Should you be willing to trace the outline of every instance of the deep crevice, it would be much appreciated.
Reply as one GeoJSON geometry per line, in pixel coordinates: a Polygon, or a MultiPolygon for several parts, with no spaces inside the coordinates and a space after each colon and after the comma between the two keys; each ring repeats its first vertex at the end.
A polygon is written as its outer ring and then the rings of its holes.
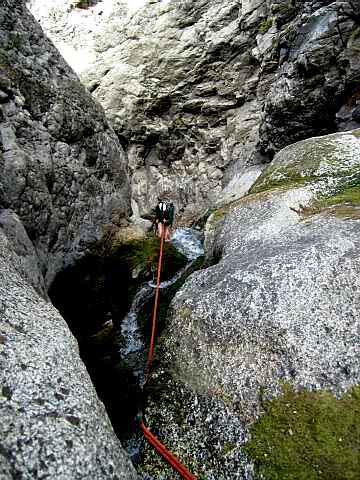
{"type": "MultiPolygon", "coordinates": [[[[145,297],[143,311],[140,317],[140,329],[144,339],[144,346],[141,352],[133,352],[121,359],[120,351],[124,346],[125,340],[121,332],[121,324],[130,307],[135,294],[145,282],[153,278],[156,270],[159,243],[157,238],[150,238],[145,240],[133,242],[107,251],[102,246],[57,275],[49,290],[50,299],[63,316],[79,344],[80,355],[88,371],[99,396],[105,406],[115,432],[122,443],[126,445],[134,436],[139,428],[136,418],[143,402],[142,386],[136,371],[140,368],[145,374],[146,362],[146,340],[149,336],[151,323],[150,316],[153,300],[145,297]]],[[[156,335],[160,336],[165,325],[166,310],[172,298],[187,276],[199,266],[199,261],[173,285],[160,293],[159,316],[156,335]]],[[[164,263],[163,280],[170,278],[186,263],[186,259],[178,252],[172,244],[166,244],[164,254],[164,263]]],[[[136,462],[136,457],[131,459],[136,462]]]]}

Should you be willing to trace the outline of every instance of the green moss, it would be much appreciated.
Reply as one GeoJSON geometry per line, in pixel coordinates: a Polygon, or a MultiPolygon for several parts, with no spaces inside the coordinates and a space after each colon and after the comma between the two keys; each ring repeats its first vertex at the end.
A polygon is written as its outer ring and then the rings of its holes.
{"type": "MultiPolygon", "coordinates": [[[[124,339],[119,327],[123,318],[129,310],[135,294],[144,282],[153,279],[156,274],[159,252],[159,239],[154,236],[122,243],[113,232],[109,233],[74,265],[59,273],[50,289],[49,294],[52,301],[62,314],[79,343],[81,357],[86,365],[99,396],[105,405],[115,430],[121,440],[126,441],[134,429],[134,419],[137,415],[142,396],[138,378],[133,374],[134,365],[139,366],[140,359],[136,352],[121,361],[118,350],[124,345],[124,339]],[[113,388],[119,385],[123,388],[113,388]]],[[[170,243],[164,243],[162,280],[172,276],[187,263],[187,259],[170,243]]],[[[161,306],[161,315],[165,317],[164,306],[161,306]]]]}
{"type": "MultiPolygon", "coordinates": [[[[134,269],[138,267],[145,271],[153,272],[156,271],[159,254],[159,247],[160,243],[158,238],[154,237],[149,237],[124,244],[118,251],[119,258],[126,263],[127,263],[130,269],[134,269]]],[[[167,249],[167,245],[165,245],[165,249],[167,249]]]]}
{"type": "Polygon", "coordinates": [[[260,24],[258,31],[261,34],[265,34],[271,27],[273,22],[272,18],[269,18],[265,20],[260,24]]]}
{"type": "Polygon", "coordinates": [[[196,220],[193,226],[197,229],[202,230],[204,229],[207,221],[209,217],[215,210],[213,209],[208,209],[205,214],[201,217],[196,220]]]}
{"type": "MultiPolygon", "coordinates": [[[[160,239],[155,236],[149,236],[117,245],[111,233],[95,246],[92,248],[92,255],[106,262],[108,261],[120,263],[123,269],[125,268],[130,272],[136,269],[141,273],[142,277],[152,275],[157,271],[160,243],[160,239]]],[[[186,257],[170,243],[164,243],[163,254],[163,268],[162,277],[164,280],[174,275],[179,268],[186,264],[186,257]]]]}
{"type": "Polygon", "coordinates": [[[299,185],[309,183],[326,177],[330,174],[318,174],[317,172],[322,160],[332,158],[331,163],[335,164],[331,175],[336,175],[337,165],[339,162],[335,159],[336,147],[333,143],[326,138],[321,139],[312,139],[302,143],[297,148],[293,146],[286,147],[287,151],[287,155],[283,156],[285,160],[277,163],[273,163],[269,165],[250,189],[249,194],[269,190],[277,187],[299,185]]]}
{"type": "Polygon", "coordinates": [[[264,181],[260,184],[254,184],[252,188],[250,189],[249,194],[256,193],[281,187],[286,186],[303,185],[311,182],[315,180],[319,180],[321,177],[315,177],[311,175],[302,175],[298,172],[289,170],[282,177],[271,179],[265,182],[264,181]]]}
{"type": "Polygon", "coordinates": [[[325,211],[334,214],[343,218],[359,218],[360,196],[360,174],[355,174],[355,175],[344,178],[332,191],[314,200],[312,204],[302,209],[301,213],[304,218],[325,211]]]}
{"type": "Polygon", "coordinates": [[[349,203],[353,205],[360,205],[360,185],[356,186],[352,186],[345,188],[341,191],[334,195],[325,199],[326,205],[334,205],[342,203],[349,203]]]}
{"type": "Polygon", "coordinates": [[[251,439],[244,447],[245,453],[254,463],[257,474],[266,480],[315,480],[319,479],[344,480],[354,480],[359,478],[360,419],[360,388],[358,385],[338,400],[327,391],[318,391],[310,392],[303,389],[297,392],[285,385],[283,393],[280,397],[264,403],[265,414],[261,417],[250,427],[251,439]]]}
{"type": "Polygon", "coordinates": [[[219,455],[221,456],[225,456],[232,452],[235,449],[236,445],[234,442],[226,442],[222,447],[219,455]]]}
{"type": "MultiPolygon", "coordinates": [[[[289,187],[322,181],[326,181],[331,185],[335,182],[341,184],[347,181],[345,179],[358,171],[358,167],[351,157],[348,150],[342,147],[341,141],[337,143],[337,135],[310,139],[287,147],[283,150],[277,160],[270,164],[250,189],[249,193],[256,193],[269,190],[280,187],[289,187]]],[[[354,135],[358,135],[357,130],[354,135]]]]}

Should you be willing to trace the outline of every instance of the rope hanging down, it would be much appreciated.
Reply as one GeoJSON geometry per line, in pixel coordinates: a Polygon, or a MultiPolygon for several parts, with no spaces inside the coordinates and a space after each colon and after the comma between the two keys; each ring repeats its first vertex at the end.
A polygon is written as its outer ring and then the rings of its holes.
{"type": "MultiPolygon", "coordinates": [[[[156,438],[146,426],[143,418],[141,422],[141,427],[145,437],[149,442],[170,464],[185,480],[197,480],[166,447],[156,438]]],[[[164,238],[164,233],[165,229],[163,227],[160,242],[160,251],[158,265],[157,278],[155,294],[153,317],[152,326],[151,337],[148,358],[148,362],[146,376],[146,383],[150,377],[150,365],[153,356],[154,340],[156,322],[160,280],[161,272],[164,238]]]]}

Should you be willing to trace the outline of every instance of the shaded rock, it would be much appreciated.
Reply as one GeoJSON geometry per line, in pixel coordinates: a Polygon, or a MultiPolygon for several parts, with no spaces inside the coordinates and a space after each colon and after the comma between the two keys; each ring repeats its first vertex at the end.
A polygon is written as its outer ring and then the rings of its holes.
{"type": "Polygon", "coordinates": [[[63,268],[85,254],[88,247],[101,238],[106,230],[116,229],[129,222],[125,219],[130,213],[129,187],[124,153],[115,134],[108,124],[101,106],[93,100],[30,14],[22,1],[4,0],[0,6],[0,304],[0,406],[1,410],[0,435],[0,478],[18,478],[26,479],[43,478],[136,479],[136,473],[124,453],[78,353],[77,344],[59,313],[47,300],[47,290],[55,275],[63,268]]]}
{"type": "MultiPolygon", "coordinates": [[[[311,5],[306,5],[303,13],[291,25],[288,32],[284,34],[277,48],[279,59],[279,67],[265,100],[261,126],[261,142],[264,149],[275,152],[287,145],[303,138],[336,131],[336,114],[346,99],[348,104],[354,103],[359,97],[358,87],[360,70],[359,51],[359,28],[360,2],[348,2],[336,1],[316,9],[311,5]]],[[[350,129],[360,127],[354,123],[340,129],[350,129]]]]}
{"type": "MultiPolygon", "coordinates": [[[[242,445],[246,438],[246,425],[262,412],[262,399],[280,394],[282,381],[296,388],[326,389],[338,396],[360,380],[358,363],[360,299],[358,293],[360,285],[359,241],[360,221],[359,211],[360,149],[359,131],[303,141],[281,150],[255,184],[253,193],[214,212],[209,218],[206,229],[206,246],[210,260],[219,260],[217,264],[193,274],[172,301],[167,330],[157,354],[158,367],[155,373],[147,412],[148,422],[166,444],[173,445],[197,475],[209,478],[254,478],[242,453],[242,445]],[[229,432],[223,427],[226,423],[239,429],[238,440],[230,439],[231,450],[212,449],[212,432],[216,431],[218,445],[229,443],[229,432]],[[202,462],[210,451],[214,452],[211,463],[202,462]],[[347,207],[345,216],[342,207],[345,203],[347,207]]],[[[152,459],[152,471],[160,466],[152,459]]],[[[150,456],[143,461],[145,467],[150,456]]]]}
{"type": "Polygon", "coordinates": [[[0,226],[7,238],[7,241],[18,258],[18,263],[21,267],[20,272],[19,272],[40,295],[45,298],[47,296],[43,278],[41,272],[41,266],[34,247],[27,234],[23,225],[16,214],[7,209],[0,212],[0,226]]]}

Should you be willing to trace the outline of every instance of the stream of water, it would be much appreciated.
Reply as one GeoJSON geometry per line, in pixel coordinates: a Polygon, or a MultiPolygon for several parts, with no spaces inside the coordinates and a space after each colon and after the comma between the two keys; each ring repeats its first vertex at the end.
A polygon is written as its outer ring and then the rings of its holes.
{"type": "MultiPolygon", "coordinates": [[[[145,380],[145,369],[146,363],[145,340],[142,336],[141,330],[138,320],[138,315],[141,309],[144,305],[154,294],[156,285],[151,281],[142,285],[134,298],[133,302],[129,311],[124,318],[121,324],[121,332],[123,339],[123,345],[119,351],[120,358],[131,363],[134,376],[138,379],[139,385],[143,387],[145,380]]],[[[176,273],[171,279],[160,283],[159,288],[165,289],[175,283],[190,267],[197,258],[203,254],[202,236],[200,232],[189,228],[182,227],[175,230],[170,240],[175,245],[177,249],[187,257],[188,261],[187,265],[176,273]]],[[[136,463],[142,438],[141,433],[137,432],[128,440],[123,442],[123,447],[131,459],[136,463]]]]}

